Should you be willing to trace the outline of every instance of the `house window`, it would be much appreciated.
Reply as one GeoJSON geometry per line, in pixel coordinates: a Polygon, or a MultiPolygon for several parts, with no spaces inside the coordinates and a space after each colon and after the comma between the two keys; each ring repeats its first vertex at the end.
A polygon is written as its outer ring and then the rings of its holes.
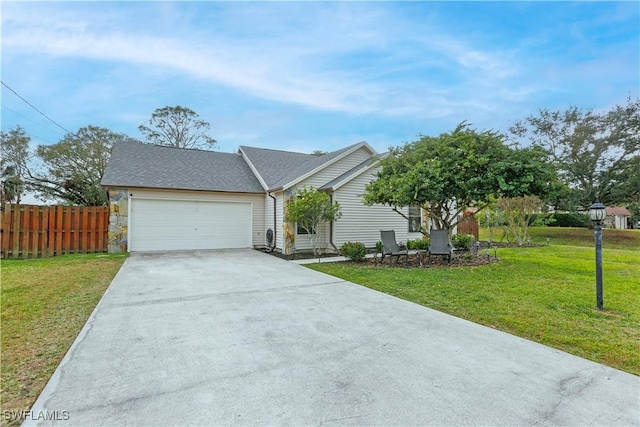
{"type": "Polygon", "coordinates": [[[422,223],[422,216],[420,211],[420,207],[417,205],[410,205],[408,211],[408,219],[409,217],[408,226],[408,232],[420,232],[422,223]]]}
{"type": "Polygon", "coordinates": [[[296,233],[299,235],[305,235],[310,234],[298,223],[296,223],[296,229],[297,229],[296,233]]]}

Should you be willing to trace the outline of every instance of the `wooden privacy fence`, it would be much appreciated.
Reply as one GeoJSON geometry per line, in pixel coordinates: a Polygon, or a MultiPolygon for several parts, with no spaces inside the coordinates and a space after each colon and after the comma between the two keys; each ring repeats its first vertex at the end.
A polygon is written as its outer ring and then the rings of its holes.
{"type": "Polygon", "coordinates": [[[72,206],[6,205],[2,212],[2,229],[1,258],[32,258],[52,256],[70,253],[84,253],[107,252],[107,238],[109,214],[109,208],[105,206],[94,207],[72,206]]]}
{"type": "Polygon", "coordinates": [[[457,225],[457,234],[469,234],[474,236],[476,241],[480,240],[479,239],[479,235],[478,222],[473,212],[468,211],[464,213],[463,218],[457,225]]]}

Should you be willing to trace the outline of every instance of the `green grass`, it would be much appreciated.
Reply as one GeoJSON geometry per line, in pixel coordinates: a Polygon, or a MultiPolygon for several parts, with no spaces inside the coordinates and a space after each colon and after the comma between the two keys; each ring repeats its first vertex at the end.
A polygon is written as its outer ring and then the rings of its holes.
{"type": "MultiPolygon", "coordinates": [[[[530,227],[527,232],[531,238],[532,243],[542,244],[546,245],[548,237],[550,245],[562,245],[594,247],[594,233],[593,229],[581,228],[541,227],[530,227]]],[[[636,250],[640,251],[640,230],[629,230],[603,229],[603,248],[636,250]]],[[[508,241],[503,236],[503,229],[499,227],[493,230],[493,241],[508,241]]],[[[490,236],[490,231],[485,228],[480,228],[480,240],[488,240],[490,236]]]]}
{"type": "MultiPolygon", "coordinates": [[[[2,411],[15,411],[28,410],[32,405],[84,324],[125,259],[127,255],[92,254],[88,255],[67,255],[58,257],[27,260],[2,260],[1,309],[2,343],[1,364],[2,389],[0,393],[2,411]]],[[[2,417],[2,424],[17,425],[18,420],[7,420],[2,417]]]]}
{"type": "Polygon", "coordinates": [[[595,272],[593,247],[552,245],[542,247],[497,249],[500,262],[479,267],[453,267],[418,269],[368,267],[342,263],[311,264],[307,267],[444,312],[557,348],[561,350],[638,375],[640,370],[640,253],[636,250],[604,249],[604,311],[600,312],[595,309],[595,272]]]}

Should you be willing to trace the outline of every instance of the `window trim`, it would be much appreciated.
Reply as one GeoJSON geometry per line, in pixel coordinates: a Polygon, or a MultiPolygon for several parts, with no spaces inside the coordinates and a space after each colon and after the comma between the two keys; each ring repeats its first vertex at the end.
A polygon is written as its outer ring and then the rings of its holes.
{"type": "Polygon", "coordinates": [[[413,204],[408,207],[407,215],[408,219],[408,227],[407,229],[409,233],[419,233],[423,225],[422,210],[419,204],[413,204]],[[417,214],[412,214],[411,212],[412,208],[417,210],[417,214]],[[417,225],[417,229],[414,229],[416,225],[417,225]]]}
{"type": "Polygon", "coordinates": [[[295,225],[296,229],[296,234],[299,235],[312,235],[305,230],[305,229],[300,226],[298,222],[297,221],[295,225]]]}

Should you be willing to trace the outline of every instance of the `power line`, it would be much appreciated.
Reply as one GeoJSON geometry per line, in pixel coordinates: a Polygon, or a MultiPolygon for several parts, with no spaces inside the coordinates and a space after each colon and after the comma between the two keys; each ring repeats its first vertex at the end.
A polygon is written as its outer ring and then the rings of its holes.
{"type": "Polygon", "coordinates": [[[15,91],[2,81],[0,81],[2,84],[4,86],[26,103],[39,113],[57,126],[64,130],[64,131],[68,133],[72,133],[72,132],[68,130],[46,115],[24,98],[15,91]]]}
{"type": "MultiPolygon", "coordinates": [[[[52,145],[56,143],[47,139],[37,135],[32,132],[28,132],[27,135],[32,139],[37,139],[41,141],[50,145],[52,145]]],[[[16,127],[17,126],[22,126],[17,122],[7,121],[7,119],[3,117],[2,120],[2,124],[8,124],[8,128],[16,127]],[[4,123],[7,122],[9,123],[4,123]]]]}
{"type": "Polygon", "coordinates": [[[54,130],[54,129],[44,125],[44,124],[36,122],[36,121],[10,108],[3,104],[2,107],[3,108],[11,112],[16,115],[21,117],[45,129],[49,131],[54,132],[60,135],[65,136],[60,131],[54,130]]]}
{"type": "MultiPolygon", "coordinates": [[[[28,132],[28,136],[33,139],[36,139],[48,144],[55,144],[54,142],[50,141],[50,140],[37,135],[32,132],[28,132]]],[[[20,124],[16,122],[13,122],[14,126],[19,126],[20,124]]],[[[3,118],[3,125],[5,121],[6,123],[6,119],[3,118]]],[[[13,126],[8,126],[11,127],[13,126]]]]}

